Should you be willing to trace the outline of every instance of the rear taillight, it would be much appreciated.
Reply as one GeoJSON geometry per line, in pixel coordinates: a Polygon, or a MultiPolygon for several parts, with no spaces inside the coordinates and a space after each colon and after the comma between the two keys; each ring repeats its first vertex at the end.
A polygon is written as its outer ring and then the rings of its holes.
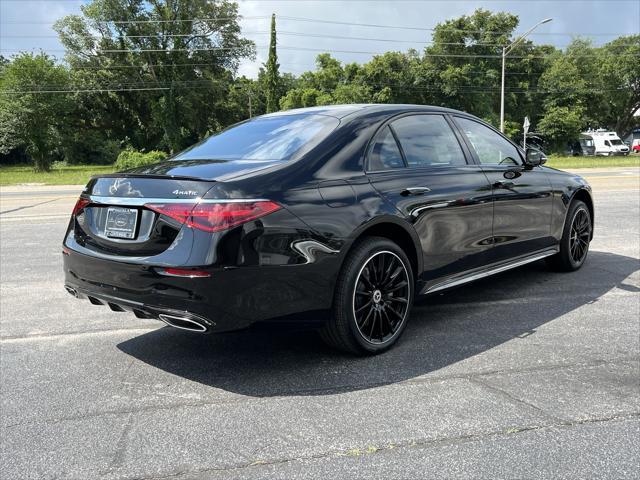
{"type": "Polygon", "coordinates": [[[195,205],[190,203],[145,204],[145,207],[156,212],[174,219],[191,227],[210,232],[222,231],[258,218],[279,210],[281,206],[274,202],[268,201],[244,201],[242,202],[208,203],[199,203],[195,205]]]}
{"type": "Polygon", "coordinates": [[[72,214],[74,216],[84,209],[90,202],[89,200],[84,198],[80,197],[77,201],[73,209],[72,214]]]}

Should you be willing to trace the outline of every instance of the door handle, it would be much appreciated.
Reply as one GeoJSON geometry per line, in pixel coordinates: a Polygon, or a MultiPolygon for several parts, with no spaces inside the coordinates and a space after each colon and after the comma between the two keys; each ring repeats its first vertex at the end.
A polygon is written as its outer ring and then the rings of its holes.
{"type": "Polygon", "coordinates": [[[515,186],[514,182],[507,181],[503,181],[499,180],[500,181],[496,181],[493,185],[494,188],[499,188],[510,189],[514,187],[515,186]]]}
{"type": "Polygon", "coordinates": [[[431,191],[430,188],[426,187],[406,187],[401,193],[402,196],[413,196],[422,195],[431,191]]]}

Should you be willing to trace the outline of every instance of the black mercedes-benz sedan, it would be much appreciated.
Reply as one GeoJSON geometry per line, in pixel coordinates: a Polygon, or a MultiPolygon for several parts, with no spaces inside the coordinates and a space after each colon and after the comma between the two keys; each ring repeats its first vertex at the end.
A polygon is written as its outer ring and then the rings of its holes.
{"type": "Polygon", "coordinates": [[[63,245],[65,288],[75,296],[117,311],[130,310],[138,317],[159,319],[174,327],[195,332],[219,332],[243,328],[257,322],[276,319],[298,322],[316,322],[325,341],[339,349],[361,354],[381,352],[395,343],[404,331],[415,297],[443,290],[542,259],[556,270],[573,271],[584,264],[593,233],[594,209],[590,186],[579,176],[543,166],[546,159],[538,149],[524,151],[492,127],[467,113],[438,107],[406,105],[349,105],[309,108],[266,115],[245,121],[206,139],[162,163],[91,179],[75,205],[63,245]]]}

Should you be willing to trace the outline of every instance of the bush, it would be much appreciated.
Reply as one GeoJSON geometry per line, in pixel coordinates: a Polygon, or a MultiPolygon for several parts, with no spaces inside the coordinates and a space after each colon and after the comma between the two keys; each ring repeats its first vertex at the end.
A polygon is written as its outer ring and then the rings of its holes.
{"type": "Polygon", "coordinates": [[[51,167],[54,170],[58,169],[67,168],[69,165],[67,161],[65,160],[57,160],[52,162],[51,167]]]}
{"type": "Polygon", "coordinates": [[[164,152],[155,150],[145,153],[130,149],[126,149],[119,154],[115,163],[116,170],[124,170],[143,166],[151,164],[157,163],[167,158],[167,154],[164,152]]]}
{"type": "Polygon", "coordinates": [[[117,157],[122,148],[121,143],[117,141],[108,139],[106,133],[95,130],[83,129],[81,130],[68,132],[62,146],[62,152],[66,161],[70,165],[100,164],[104,165],[113,163],[117,157]]]}

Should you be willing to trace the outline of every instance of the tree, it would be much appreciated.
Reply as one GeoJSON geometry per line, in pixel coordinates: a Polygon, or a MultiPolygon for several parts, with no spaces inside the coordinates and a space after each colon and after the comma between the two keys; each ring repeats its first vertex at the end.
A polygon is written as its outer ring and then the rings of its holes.
{"type": "Polygon", "coordinates": [[[56,65],[53,60],[45,54],[36,55],[24,53],[16,57],[9,63],[3,66],[0,81],[0,153],[6,154],[14,148],[25,146],[28,154],[34,160],[34,166],[37,171],[48,171],[56,151],[60,146],[60,133],[63,129],[70,107],[70,98],[66,92],[69,88],[69,73],[63,66],[56,65]]]}
{"type": "MultiPolygon", "coordinates": [[[[518,17],[509,13],[478,9],[471,15],[465,15],[438,25],[434,29],[433,44],[425,49],[423,57],[415,73],[415,88],[423,90],[420,103],[440,105],[458,109],[474,114],[497,126],[499,121],[502,48],[515,40],[514,33],[519,23],[518,17]]],[[[540,100],[537,94],[538,80],[545,67],[545,57],[556,51],[554,47],[546,45],[534,46],[531,41],[526,40],[518,44],[507,59],[506,70],[505,120],[513,125],[522,125],[523,117],[528,116],[534,123],[541,113],[540,100]]]]}
{"type": "Polygon", "coordinates": [[[407,53],[397,52],[387,52],[383,54],[374,56],[367,64],[363,65],[361,75],[363,83],[369,87],[372,92],[372,101],[379,103],[421,103],[422,98],[420,97],[421,89],[416,86],[415,78],[416,68],[420,60],[416,51],[412,50],[407,53]]]}
{"type": "Polygon", "coordinates": [[[597,58],[599,69],[598,81],[603,94],[600,98],[599,115],[602,126],[615,130],[624,138],[630,134],[633,129],[640,126],[640,117],[636,115],[640,108],[640,35],[620,37],[602,47],[597,58]]]}
{"type": "Polygon", "coordinates": [[[559,52],[552,56],[547,68],[541,77],[539,85],[543,92],[541,100],[544,109],[539,129],[551,137],[556,147],[563,147],[566,142],[575,139],[580,131],[587,128],[604,128],[617,131],[624,139],[640,123],[640,119],[634,115],[640,108],[640,64],[636,60],[640,53],[640,36],[636,35],[618,38],[602,47],[593,47],[589,40],[576,39],[568,46],[565,52],[559,52]]]}
{"type": "MultiPolygon", "coordinates": [[[[62,18],[55,27],[66,50],[67,69],[45,56],[8,60],[0,57],[0,134],[0,154],[3,160],[21,161],[25,147],[40,168],[46,168],[52,154],[62,154],[68,162],[112,162],[120,149],[177,151],[208,135],[247,118],[275,110],[341,103],[410,103],[440,105],[465,110],[497,125],[499,113],[502,47],[512,41],[519,19],[508,13],[479,10],[435,26],[431,45],[421,51],[388,51],[363,64],[343,63],[326,52],[317,56],[315,69],[297,76],[279,71],[275,14],[271,19],[271,39],[268,58],[255,79],[236,76],[240,60],[254,57],[255,45],[241,36],[237,3],[231,0],[91,0],[81,6],[82,14],[62,18]],[[56,94],[24,93],[49,86],[64,87],[56,94]]],[[[640,105],[640,35],[621,37],[599,48],[582,39],[575,40],[565,51],[523,40],[506,60],[506,134],[520,140],[524,115],[558,148],[588,126],[616,129],[622,136],[640,124],[640,117],[634,116],[640,105]]]]}
{"type": "Polygon", "coordinates": [[[561,151],[566,145],[566,141],[578,138],[580,132],[584,127],[584,108],[580,106],[571,107],[563,106],[550,106],[542,119],[538,124],[538,131],[548,139],[552,149],[556,151],[561,151]]]}
{"type": "Polygon", "coordinates": [[[279,94],[279,66],[277,57],[276,21],[275,14],[272,13],[269,51],[268,60],[266,64],[266,82],[265,86],[266,90],[266,109],[267,113],[273,112],[278,110],[279,94]]]}
{"type": "Polygon", "coordinates": [[[95,118],[95,126],[119,139],[126,139],[134,148],[150,150],[158,148],[177,151],[195,142],[208,132],[219,130],[234,120],[227,107],[227,99],[234,83],[233,77],[242,58],[253,58],[255,51],[253,43],[241,37],[237,3],[227,0],[197,0],[185,1],[163,0],[94,0],[81,7],[82,15],[67,16],[57,22],[55,27],[66,50],[66,59],[76,73],[78,84],[91,89],[107,88],[118,92],[88,93],[83,102],[96,105],[100,118],[95,118]]]}
{"type": "Polygon", "coordinates": [[[364,103],[371,102],[373,98],[372,89],[363,82],[364,72],[362,67],[356,64],[343,65],[329,54],[324,53],[317,56],[316,60],[317,70],[313,72],[307,72],[303,73],[296,84],[280,100],[280,108],[287,109],[331,104],[350,103],[364,103]]]}

